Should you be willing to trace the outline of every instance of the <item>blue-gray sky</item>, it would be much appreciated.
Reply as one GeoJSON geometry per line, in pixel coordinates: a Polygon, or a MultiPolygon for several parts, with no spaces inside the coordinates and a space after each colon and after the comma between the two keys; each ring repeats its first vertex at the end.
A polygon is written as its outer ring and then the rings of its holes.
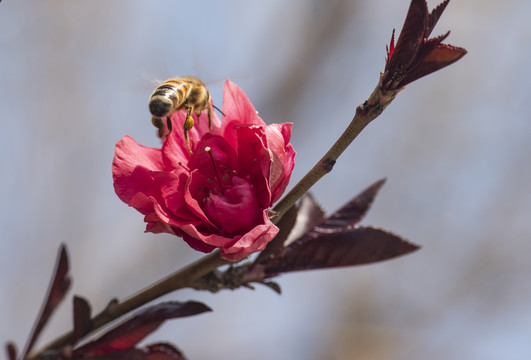
{"type": "MultiPolygon", "coordinates": [[[[178,75],[196,75],[208,83],[215,103],[220,105],[222,82],[228,77],[244,89],[266,122],[294,122],[293,144],[298,152],[292,181],[296,181],[319,159],[352,118],[356,106],[369,96],[384,65],[385,49],[393,28],[401,29],[410,1],[195,1],[114,1],[4,0],[0,5],[0,120],[1,197],[0,222],[0,340],[11,339],[22,345],[44,296],[59,243],[66,242],[72,262],[73,292],[88,297],[98,311],[113,297],[124,297],[200,256],[173,236],[144,234],[143,216],[121,202],[113,192],[110,167],[116,142],[126,133],[148,146],[159,146],[147,107],[147,99],[158,81],[178,75]]],[[[531,284],[528,276],[531,271],[531,119],[529,115],[531,30],[528,20],[531,5],[525,1],[451,1],[433,33],[452,32],[446,42],[467,48],[469,53],[457,63],[408,86],[378,120],[371,124],[337,162],[333,172],[316,185],[312,192],[329,212],[377,179],[389,178],[364,223],[386,228],[424,246],[418,253],[384,263],[358,268],[287,275],[278,279],[284,292],[280,297],[266,288],[209,294],[181,290],[164,299],[205,301],[215,312],[169,323],[148,339],[173,341],[192,359],[344,359],[353,357],[376,359],[528,359],[531,354],[531,284]]],[[[70,302],[63,306],[44,333],[44,342],[70,327],[70,302]]]]}

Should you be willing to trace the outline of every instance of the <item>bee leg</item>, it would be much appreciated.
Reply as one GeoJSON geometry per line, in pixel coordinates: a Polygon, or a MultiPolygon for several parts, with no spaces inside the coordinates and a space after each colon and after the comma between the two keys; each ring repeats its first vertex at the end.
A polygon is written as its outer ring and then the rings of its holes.
{"type": "Polygon", "coordinates": [[[172,131],[172,123],[170,117],[168,117],[170,116],[166,117],[166,121],[168,130],[168,134],[166,136],[170,135],[172,131]]]}
{"type": "Polygon", "coordinates": [[[207,106],[208,122],[208,126],[210,131],[212,130],[211,125],[212,125],[213,111],[212,103],[209,101],[207,106]]]}
{"type": "Polygon", "coordinates": [[[194,125],[194,120],[192,116],[191,115],[193,111],[193,107],[191,104],[188,108],[186,119],[183,126],[184,132],[185,142],[188,150],[190,154],[194,153],[191,151],[189,138],[188,131],[192,129],[194,125]]]}
{"type": "Polygon", "coordinates": [[[162,122],[162,118],[154,116],[152,118],[152,123],[158,130],[158,134],[159,138],[162,138],[164,133],[164,127],[162,122]]]}

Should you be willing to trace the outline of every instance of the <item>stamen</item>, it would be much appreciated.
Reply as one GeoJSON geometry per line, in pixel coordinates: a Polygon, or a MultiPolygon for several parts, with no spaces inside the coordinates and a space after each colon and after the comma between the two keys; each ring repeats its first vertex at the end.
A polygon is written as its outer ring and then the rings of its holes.
{"type": "Polygon", "coordinates": [[[223,190],[223,188],[215,162],[211,153],[211,148],[207,146],[206,148],[205,146],[205,150],[209,155],[212,162],[213,168],[214,168],[217,180],[220,187],[220,190],[223,190]]]}
{"type": "Polygon", "coordinates": [[[187,171],[190,172],[190,169],[184,164],[180,161],[178,161],[178,165],[182,167],[187,171]]]}

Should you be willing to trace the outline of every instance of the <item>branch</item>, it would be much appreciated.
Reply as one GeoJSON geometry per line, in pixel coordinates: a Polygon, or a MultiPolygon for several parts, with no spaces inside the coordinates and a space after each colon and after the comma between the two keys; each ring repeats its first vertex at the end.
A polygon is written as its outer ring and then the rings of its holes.
{"type": "Polygon", "coordinates": [[[276,224],[287,210],[318,181],[325,175],[332,171],[337,159],[368,124],[382,113],[385,108],[389,105],[399,91],[382,91],[379,83],[367,101],[357,107],[355,115],[351,122],[343,133],[329,150],[301,180],[293,187],[291,191],[280,200],[273,209],[274,215],[272,222],[276,224]]]}

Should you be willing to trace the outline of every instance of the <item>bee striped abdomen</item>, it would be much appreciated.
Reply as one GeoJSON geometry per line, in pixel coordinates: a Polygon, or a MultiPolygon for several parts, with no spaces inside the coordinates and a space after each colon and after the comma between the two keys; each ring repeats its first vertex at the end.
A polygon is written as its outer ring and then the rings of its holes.
{"type": "Polygon", "coordinates": [[[163,117],[167,116],[182,107],[183,104],[189,95],[192,87],[190,82],[177,79],[171,79],[164,82],[163,84],[156,88],[150,98],[149,105],[150,111],[154,116],[163,117]]]}

